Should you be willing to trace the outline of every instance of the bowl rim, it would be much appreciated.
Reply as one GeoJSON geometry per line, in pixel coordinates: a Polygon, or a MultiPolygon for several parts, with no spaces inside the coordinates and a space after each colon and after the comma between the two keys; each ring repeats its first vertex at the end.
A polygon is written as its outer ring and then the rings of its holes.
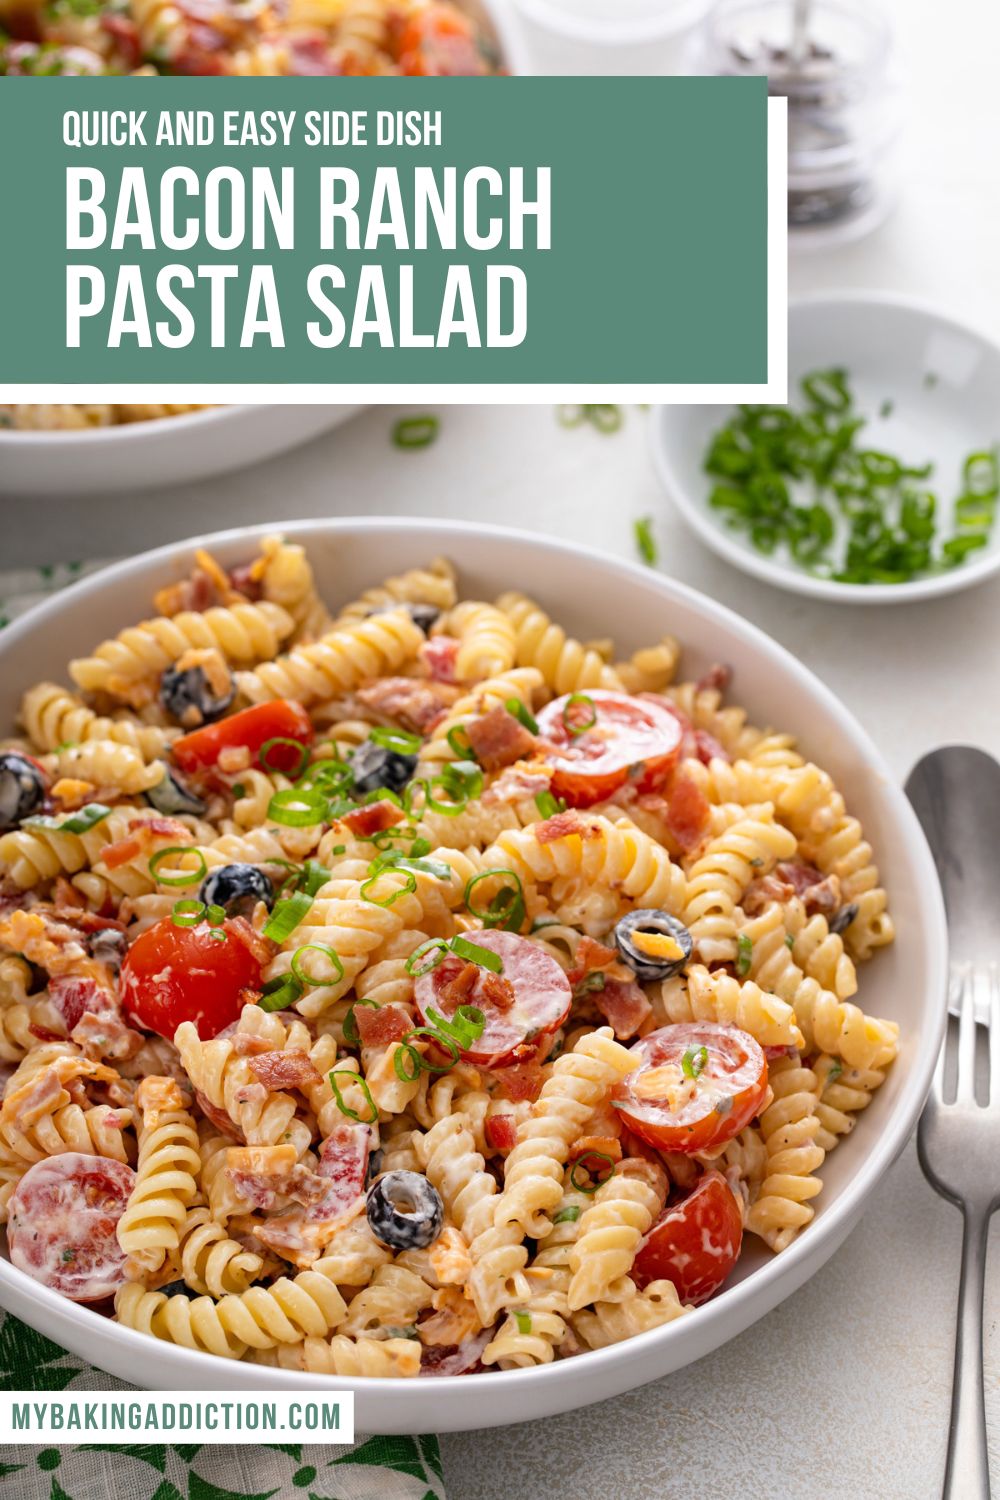
{"type": "Polygon", "coordinates": [[[242,403],[205,404],[197,410],[155,418],[144,418],[131,422],[88,428],[18,429],[0,428],[0,452],[5,448],[22,450],[46,446],[54,442],[67,448],[74,442],[84,442],[90,447],[135,443],[148,438],[154,431],[158,433],[165,427],[173,434],[188,432],[192,425],[204,426],[244,417],[248,411],[264,409],[284,409],[272,403],[242,403]]]}
{"type": "MultiPolygon", "coordinates": [[[[687,1330],[697,1326],[699,1347],[680,1363],[687,1364],[721,1345],[779,1303],[825,1262],[856,1222],[875,1186],[909,1139],[926,1097],[946,1021],[947,933],[943,900],[934,863],[916,815],[871,738],[836,695],[784,647],[732,610],[676,579],[579,543],[486,523],[440,519],[364,516],[281,522],[283,536],[376,536],[395,530],[426,539],[435,550],[445,551],[455,539],[493,539],[548,553],[564,565],[579,562],[600,567],[624,587],[631,581],[653,586],[666,603],[681,602],[725,629],[738,633],[758,656],[773,664],[809,697],[819,699],[887,799],[897,833],[905,840],[920,904],[916,917],[927,932],[930,964],[924,975],[923,990],[942,995],[940,1014],[914,1036],[909,1072],[893,1109],[836,1201],[786,1249],[699,1309],[696,1318],[683,1318],[605,1348],[533,1368],[481,1373],[474,1378],[483,1400],[532,1389],[540,1402],[561,1384],[576,1388],[581,1404],[607,1396],[600,1377],[621,1372],[640,1350],[688,1337],[687,1330]]],[[[118,581],[194,555],[195,549],[243,545],[274,532],[275,522],[244,528],[228,528],[164,545],[99,569],[36,605],[0,632],[0,669],[7,651],[63,612],[67,599],[77,604],[118,581]]],[[[21,1303],[43,1311],[50,1324],[86,1329],[90,1310],[41,1285],[0,1256],[0,1284],[21,1303]]],[[[170,1368],[207,1376],[204,1388],[226,1389],[228,1361],[175,1344],[169,1347],[170,1368]]],[[[336,1377],[337,1386],[386,1402],[414,1384],[402,1378],[336,1377]]],[[[137,1357],[149,1352],[149,1336],[101,1318],[106,1339],[137,1357]]],[[[276,1388],[331,1389],[331,1377],[267,1368],[266,1375],[276,1388]]],[[[468,1376],[435,1377],[430,1388],[445,1401],[471,1389],[468,1376]]],[[[442,1429],[482,1427],[482,1412],[475,1422],[444,1420],[442,1429]]],[[[393,1427],[375,1423],[370,1430],[393,1431],[393,1427]]]]}
{"type": "Polygon", "coordinates": [[[552,35],[592,45],[631,46],[665,40],[676,37],[700,24],[708,14],[714,0],[682,0],[671,7],[669,0],[664,0],[661,14],[617,22],[612,18],[579,18],[548,0],[512,0],[514,9],[552,35]]]}
{"type": "MultiPolygon", "coordinates": [[[[715,522],[703,501],[696,500],[679,480],[663,431],[662,414],[671,409],[660,404],[654,408],[648,434],[652,461],[661,485],[682,519],[712,551],[740,570],[787,591],[840,604],[901,604],[949,595],[981,583],[1000,570],[1000,539],[976,559],[943,574],[899,584],[861,584],[839,583],[776,564],[715,522]]],[[[1000,341],[989,336],[971,322],[926,299],[905,292],[843,289],[814,292],[789,299],[789,328],[796,314],[812,308],[854,306],[888,308],[934,322],[975,341],[1000,363],[1000,341]]]]}

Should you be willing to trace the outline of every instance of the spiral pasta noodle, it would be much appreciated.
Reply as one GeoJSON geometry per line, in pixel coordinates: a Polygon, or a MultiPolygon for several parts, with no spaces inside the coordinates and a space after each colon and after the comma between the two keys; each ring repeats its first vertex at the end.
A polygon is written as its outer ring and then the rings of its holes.
{"type": "Polygon", "coordinates": [[[306,1270],[293,1278],[282,1277],[267,1287],[254,1286],[239,1294],[226,1295],[217,1301],[209,1297],[194,1298],[145,1290],[139,1283],[127,1283],[116,1295],[116,1316],[121,1323],[165,1341],[227,1358],[240,1358],[249,1349],[262,1350],[301,1342],[308,1337],[322,1337],[344,1320],[347,1308],[335,1285],[319,1273],[306,1270]]]}
{"type": "Polygon", "coordinates": [[[415,656],[423,639],[423,634],[408,614],[400,611],[349,622],[323,635],[318,641],[294,647],[287,655],[263,662],[255,671],[242,671],[235,675],[241,696],[251,703],[261,703],[276,698],[292,698],[306,707],[357,686],[366,678],[379,676],[398,669],[415,656]]]}
{"type": "Polygon", "coordinates": [[[188,1206],[194,1198],[201,1164],[197,1128],[191,1115],[182,1104],[173,1108],[170,1096],[180,1094],[172,1080],[154,1077],[145,1079],[136,1095],[140,1108],[139,1151],[135,1183],[117,1228],[119,1244],[142,1273],[157,1270],[169,1252],[178,1249],[188,1206]]]}
{"type": "Polygon", "coordinates": [[[591,688],[614,688],[622,686],[618,675],[595,650],[588,649],[569,636],[526,596],[510,591],[497,600],[498,607],[510,620],[516,633],[516,659],[519,666],[537,668],[550,688],[558,694],[578,692],[591,688]]]}
{"type": "Polygon", "coordinates": [[[66,745],[78,745],[91,741],[111,741],[135,750],[145,763],[163,754],[178,732],[155,725],[148,725],[129,716],[113,718],[100,716],[72,692],[53,683],[43,682],[28,690],[22,699],[19,717],[36,749],[48,753],[66,745]]]}

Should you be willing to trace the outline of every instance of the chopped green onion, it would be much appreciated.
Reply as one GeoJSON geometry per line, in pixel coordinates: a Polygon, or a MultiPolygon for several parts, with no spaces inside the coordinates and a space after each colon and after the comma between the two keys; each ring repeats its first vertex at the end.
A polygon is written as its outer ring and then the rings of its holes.
{"type": "Polygon", "coordinates": [[[383,748],[402,754],[413,754],[420,750],[423,742],[420,736],[398,729],[379,726],[372,729],[369,737],[371,741],[383,748]]]}
{"type": "Polygon", "coordinates": [[[503,965],[499,956],[490,950],[478,946],[462,935],[458,935],[451,940],[451,949],[457,955],[470,961],[497,974],[503,974],[503,965]]]}
{"type": "Polygon", "coordinates": [[[291,961],[291,973],[303,987],[308,986],[323,987],[332,985],[343,980],[345,976],[344,968],[339,956],[333,947],[320,943],[309,943],[296,948],[291,961]],[[333,978],[322,978],[311,975],[302,967],[301,956],[310,951],[322,953],[330,962],[334,970],[333,978]]]}
{"type": "Polygon", "coordinates": [[[697,1047],[689,1047],[683,1055],[681,1062],[682,1071],[685,1076],[694,1080],[698,1078],[708,1062],[708,1053],[705,1044],[697,1047]]]}
{"type": "Polygon", "coordinates": [[[795,940],[794,936],[791,934],[786,934],[784,942],[789,950],[794,949],[795,940]]]}
{"type": "Polygon", "coordinates": [[[519,933],[525,921],[526,911],[522,882],[515,871],[505,868],[487,870],[471,878],[466,885],[463,899],[469,913],[489,929],[498,928],[519,933]],[[504,886],[494,895],[486,909],[479,909],[473,903],[473,891],[481,881],[507,877],[515,884],[504,886]]]}
{"type": "Polygon", "coordinates": [[[397,850],[390,850],[379,854],[369,867],[370,874],[374,875],[385,869],[400,869],[411,872],[428,874],[442,881],[449,881],[453,874],[452,867],[444,861],[421,857],[413,857],[397,850]]]}
{"type": "Polygon", "coordinates": [[[328,820],[329,806],[328,799],[321,790],[302,786],[296,786],[278,791],[270,799],[266,816],[274,822],[291,827],[304,827],[323,823],[328,820]]]}
{"type": "Polygon", "coordinates": [[[439,432],[439,418],[429,414],[399,420],[394,426],[392,435],[394,445],[401,449],[417,449],[429,446],[436,440],[439,432]]]}
{"type": "Polygon", "coordinates": [[[148,861],[148,873],[158,884],[170,887],[181,887],[197,883],[206,877],[208,869],[204,854],[201,850],[190,846],[171,846],[157,851],[148,861]],[[199,870],[191,872],[185,872],[174,876],[158,875],[159,867],[170,855],[181,855],[196,854],[199,861],[199,870]]]}
{"type": "Polygon", "coordinates": [[[581,1212],[580,1206],[575,1204],[569,1204],[557,1212],[553,1219],[553,1225],[565,1222],[575,1222],[580,1218],[581,1212]]]}
{"type": "Polygon", "coordinates": [[[246,789],[244,783],[238,782],[231,787],[234,800],[242,800],[246,795],[246,789]]]}
{"type": "Polygon", "coordinates": [[[736,965],[737,975],[741,978],[745,978],[749,973],[752,965],[753,955],[753,941],[746,933],[739,933],[737,940],[737,956],[736,965]]]}
{"type": "Polygon", "coordinates": [[[185,899],[175,903],[172,909],[171,918],[174,925],[183,928],[194,927],[198,925],[206,914],[207,908],[204,902],[194,899],[185,899]]]}
{"type": "Polygon", "coordinates": [[[352,1120],[366,1124],[375,1124],[378,1120],[378,1110],[366,1081],[360,1074],[348,1069],[334,1069],[329,1072],[328,1079],[340,1112],[352,1120]],[[338,1077],[346,1077],[361,1088],[371,1113],[367,1119],[363,1119],[359,1113],[345,1103],[340,1087],[336,1081],[338,1077]]]}
{"type": "Polygon", "coordinates": [[[443,1073],[449,1071],[459,1060],[459,1048],[449,1037],[433,1028],[425,1027],[418,1027],[410,1030],[400,1041],[393,1055],[394,1070],[401,1081],[407,1083],[415,1082],[422,1070],[435,1073],[443,1073]],[[438,1065],[431,1062],[412,1045],[409,1039],[418,1036],[427,1036],[450,1054],[450,1060],[446,1064],[438,1065]],[[404,1056],[409,1057],[413,1071],[407,1071],[403,1061],[404,1056]]]}
{"type": "Polygon", "coordinates": [[[606,986],[606,976],[603,971],[595,970],[584,976],[573,988],[573,997],[579,999],[591,993],[603,991],[606,986]]]}
{"type": "Polygon", "coordinates": [[[562,710],[562,721],[572,738],[578,737],[597,723],[597,713],[594,701],[589,695],[581,693],[574,693],[569,696],[562,710]],[[571,712],[577,704],[586,705],[590,716],[584,720],[571,712]]]}
{"type": "Polygon", "coordinates": [[[834,1059],[826,1075],[825,1082],[825,1086],[828,1086],[836,1080],[843,1072],[843,1064],[840,1059],[834,1059]]]}
{"type": "Polygon", "coordinates": [[[536,794],[535,801],[536,807],[543,819],[547,819],[556,815],[566,809],[565,800],[556,798],[550,790],[546,789],[536,794]]]}
{"type": "Polygon", "coordinates": [[[420,783],[424,790],[427,809],[448,816],[456,816],[463,811],[469,802],[480,795],[483,785],[483,775],[478,765],[469,761],[457,761],[446,766],[440,775],[431,780],[420,783]],[[436,786],[445,792],[450,800],[443,802],[437,800],[432,789],[436,786]]]}
{"type": "Polygon", "coordinates": [[[80,835],[87,832],[110,815],[111,809],[103,804],[92,803],[84,806],[65,820],[43,815],[32,817],[24,820],[25,826],[45,828],[50,830],[80,835]]]}
{"type": "Polygon", "coordinates": [[[508,712],[521,723],[524,728],[534,735],[539,735],[539,726],[537,721],[524,704],[516,696],[505,700],[505,707],[508,712]]]}
{"type": "Polygon", "coordinates": [[[441,938],[431,938],[421,944],[414,950],[406,961],[405,966],[407,974],[414,978],[419,978],[430,972],[441,963],[449,950],[448,944],[441,938]],[[430,954],[436,955],[425,964],[421,964],[421,959],[430,954]]]}
{"type": "Polygon", "coordinates": [[[510,1313],[517,1325],[520,1335],[529,1335],[532,1330],[532,1317],[527,1311],[516,1309],[510,1313]]]}
{"type": "Polygon", "coordinates": [[[361,1041],[355,1017],[355,1011],[358,1005],[377,1010],[381,1008],[376,1000],[358,997],[350,1006],[344,1018],[343,1027],[344,1040],[353,1047],[361,1041]]]}
{"type": "Polygon", "coordinates": [[[656,543],[652,531],[652,517],[647,516],[635,520],[634,525],[634,532],[636,543],[641,559],[649,566],[654,566],[657,560],[658,555],[656,543]]]}
{"type": "Polygon", "coordinates": [[[397,871],[403,876],[404,884],[381,898],[369,893],[386,874],[397,873],[394,867],[380,867],[361,884],[360,895],[362,899],[383,908],[389,908],[404,895],[416,893],[417,883],[414,874],[407,870],[397,871]]]}
{"type": "Polygon", "coordinates": [[[588,1151],[574,1163],[570,1176],[570,1183],[578,1191],[588,1194],[594,1193],[615,1175],[615,1160],[605,1153],[597,1151],[588,1151]],[[590,1180],[585,1183],[579,1180],[577,1175],[580,1170],[585,1172],[590,1180]],[[589,1162],[606,1163],[606,1169],[598,1165],[597,1169],[588,1165],[589,1162]]]}
{"type": "Polygon", "coordinates": [[[301,998],[303,987],[291,974],[285,974],[266,981],[258,1004],[263,1011],[272,1012],[284,1009],[301,998]]]}
{"type": "Polygon", "coordinates": [[[295,890],[288,895],[280,898],[275,904],[270,917],[263,930],[263,936],[279,945],[283,944],[308,913],[313,903],[313,896],[305,890],[295,890]]]}
{"type": "Polygon", "coordinates": [[[446,732],[446,741],[460,761],[475,760],[476,756],[465,726],[460,724],[454,726],[446,732]]]}
{"type": "Polygon", "coordinates": [[[263,742],[258,755],[259,763],[267,771],[278,772],[294,779],[302,774],[309,761],[309,749],[299,740],[286,737],[273,737],[263,742]],[[270,750],[276,746],[289,747],[295,751],[299,757],[297,766],[292,771],[269,761],[270,750]]]}
{"type": "Polygon", "coordinates": [[[480,1037],[485,1027],[485,1015],[478,1007],[469,1005],[460,1005],[450,1020],[430,1006],[427,1007],[427,1015],[434,1028],[453,1040],[464,1050],[480,1037]]]}

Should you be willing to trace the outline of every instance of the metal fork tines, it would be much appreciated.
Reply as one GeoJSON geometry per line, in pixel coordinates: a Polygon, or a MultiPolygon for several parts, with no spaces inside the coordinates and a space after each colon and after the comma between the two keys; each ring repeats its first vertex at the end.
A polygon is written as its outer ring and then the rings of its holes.
{"type": "Polygon", "coordinates": [[[950,1020],[931,1089],[918,1129],[918,1153],[922,1169],[933,1187],[962,1210],[964,1229],[955,1360],[955,1378],[944,1491],[945,1500],[989,1500],[990,1491],[983,1380],[983,1305],[988,1223],[1000,1195],[997,1167],[1000,1156],[1000,965],[953,963],[949,1009],[958,1012],[957,1024],[950,1020]],[[984,1059],[977,1016],[985,1018],[988,1046],[984,1059]],[[977,1056],[980,1086],[977,1091],[977,1056]]]}

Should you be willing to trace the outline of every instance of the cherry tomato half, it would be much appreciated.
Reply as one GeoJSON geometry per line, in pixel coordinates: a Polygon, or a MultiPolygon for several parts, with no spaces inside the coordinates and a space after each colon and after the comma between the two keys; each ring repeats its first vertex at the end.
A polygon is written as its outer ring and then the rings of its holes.
{"type": "Polygon", "coordinates": [[[640,1289],[654,1281],[664,1279],[673,1283],[682,1302],[699,1305],[713,1296],[731,1272],[740,1254],[743,1228],[740,1206],[724,1177],[718,1171],[709,1171],[683,1200],[665,1208],[640,1245],[631,1274],[640,1289]]]}
{"type": "Polygon", "coordinates": [[[654,792],[665,784],[679,757],[683,731],[676,718],[657,703],[602,689],[556,699],[538,714],[540,736],[552,747],[543,756],[554,769],[550,790],[574,807],[588,807],[609,797],[628,782],[640,793],[654,792]]]}
{"type": "MultiPolygon", "coordinates": [[[[311,744],[314,734],[312,723],[304,708],[290,700],[278,699],[248,708],[183,736],[174,743],[172,750],[174,761],[180,769],[189,772],[214,766],[222,750],[231,747],[247,747],[255,758],[267,741],[278,738],[295,740],[304,745],[311,744]]],[[[274,746],[268,752],[268,763],[271,769],[295,772],[301,757],[293,746],[274,746]]]]}
{"type": "Polygon", "coordinates": [[[259,939],[244,918],[230,918],[217,928],[204,921],[193,927],[180,927],[168,916],[135,939],[126,956],[120,972],[120,995],[125,1012],[141,1027],[171,1040],[182,1020],[194,1022],[202,1039],[209,1039],[239,1017],[244,1002],[241,990],[261,988],[262,965],[259,956],[259,939]]]}
{"type": "Polygon", "coordinates": [[[451,4],[435,3],[420,8],[407,22],[399,35],[398,55],[401,71],[405,74],[419,76],[479,76],[486,71],[483,57],[477,45],[473,27],[468,17],[451,4]]]}
{"type": "Polygon", "coordinates": [[[572,1005],[572,990],[563,970],[551,956],[522,936],[502,930],[475,930],[467,935],[471,942],[498,955],[504,967],[500,977],[483,968],[471,974],[467,963],[451,954],[430,972],[416,979],[414,998],[424,1024],[431,1025],[430,1007],[450,1021],[461,1004],[480,1008],[485,1018],[484,1030],[468,1050],[460,1051],[462,1059],[483,1067],[500,1067],[514,1059],[514,1049],[560,1027],[572,1005]],[[462,993],[455,993],[455,981],[464,972],[471,984],[462,993]],[[507,983],[497,987],[497,978],[507,983]]]}
{"type": "Polygon", "coordinates": [[[125,1253],[119,1246],[115,1229],[135,1183],[135,1172],[123,1162],[71,1151],[38,1161],[24,1174],[9,1200],[7,1234],[11,1261],[21,1270],[72,1301],[95,1302],[114,1293],[124,1282],[125,1253]]]}
{"type": "Polygon", "coordinates": [[[632,1132],[661,1150],[696,1153],[720,1146],[732,1138],[762,1110],[768,1094],[768,1068],[764,1052],[754,1039],[734,1026],[711,1022],[673,1024],[647,1034],[629,1050],[642,1060],[612,1091],[612,1099],[632,1132]]]}

